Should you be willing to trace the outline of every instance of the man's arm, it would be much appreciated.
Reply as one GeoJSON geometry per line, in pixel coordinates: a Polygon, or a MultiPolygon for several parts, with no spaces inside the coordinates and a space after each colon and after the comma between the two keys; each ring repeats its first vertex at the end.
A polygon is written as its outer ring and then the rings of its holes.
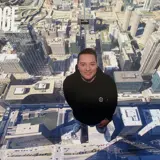
{"type": "Polygon", "coordinates": [[[116,108],[118,99],[118,94],[116,85],[113,79],[111,78],[110,86],[110,90],[109,103],[109,113],[106,118],[107,119],[110,121],[111,121],[116,108]]]}
{"type": "Polygon", "coordinates": [[[108,97],[109,99],[108,105],[110,105],[105,108],[106,116],[106,118],[100,122],[99,127],[103,127],[108,125],[108,124],[112,119],[114,113],[117,105],[117,101],[118,97],[117,88],[115,83],[113,79],[110,77],[109,93],[110,93],[108,97]]]}
{"type": "Polygon", "coordinates": [[[63,90],[64,96],[67,102],[72,109],[72,107],[74,102],[73,99],[73,89],[71,85],[71,83],[68,77],[67,76],[63,83],[63,90]]]}

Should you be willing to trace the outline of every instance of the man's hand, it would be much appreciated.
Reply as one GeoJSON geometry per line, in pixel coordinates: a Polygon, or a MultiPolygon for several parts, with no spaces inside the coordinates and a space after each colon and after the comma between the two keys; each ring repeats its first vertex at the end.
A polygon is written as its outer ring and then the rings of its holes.
{"type": "Polygon", "coordinates": [[[110,121],[106,119],[102,120],[98,126],[99,127],[103,127],[107,126],[110,121]]]}

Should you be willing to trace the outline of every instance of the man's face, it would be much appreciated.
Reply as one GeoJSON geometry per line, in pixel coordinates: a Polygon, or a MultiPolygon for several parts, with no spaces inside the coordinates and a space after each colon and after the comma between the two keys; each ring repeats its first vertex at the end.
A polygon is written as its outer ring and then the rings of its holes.
{"type": "Polygon", "coordinates": [[[78,67],[78,68],[80,72],[80,73],[82,76],[83,77],[86,79],[90,79],[96,74],[97,70],[97,64],[95,56],[90,54],[83,54],[81,56],[80,54],[78,65],[77,63],[78,67]]]}

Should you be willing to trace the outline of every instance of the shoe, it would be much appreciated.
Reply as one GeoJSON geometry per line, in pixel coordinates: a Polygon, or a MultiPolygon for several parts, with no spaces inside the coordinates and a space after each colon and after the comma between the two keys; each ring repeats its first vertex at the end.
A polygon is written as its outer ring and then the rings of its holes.
{"type": "Polygon", "coordinates": [[[104,127],[98,127],[96,126],[97,131],[100,133],[105,133],[106,131],[106,126],[104,127]]]}
{"type": "Polygon", "coordinates": [[[78,139],[77,135],[73,132],[71,134],[72,139],[78,139]]]}

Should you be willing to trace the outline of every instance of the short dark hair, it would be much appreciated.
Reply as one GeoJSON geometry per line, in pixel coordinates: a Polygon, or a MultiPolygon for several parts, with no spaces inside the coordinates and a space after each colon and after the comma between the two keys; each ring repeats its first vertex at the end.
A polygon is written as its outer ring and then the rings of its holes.
{"type": "Polygon", "coordinates": [[[78,54],[77,62],[78,64],[80,55],[85,54],[90,54],[95,56],[95,58],[97,63],[97,55],[95,50],[91,48],[87,48],[83,50],[78,54]]]}

